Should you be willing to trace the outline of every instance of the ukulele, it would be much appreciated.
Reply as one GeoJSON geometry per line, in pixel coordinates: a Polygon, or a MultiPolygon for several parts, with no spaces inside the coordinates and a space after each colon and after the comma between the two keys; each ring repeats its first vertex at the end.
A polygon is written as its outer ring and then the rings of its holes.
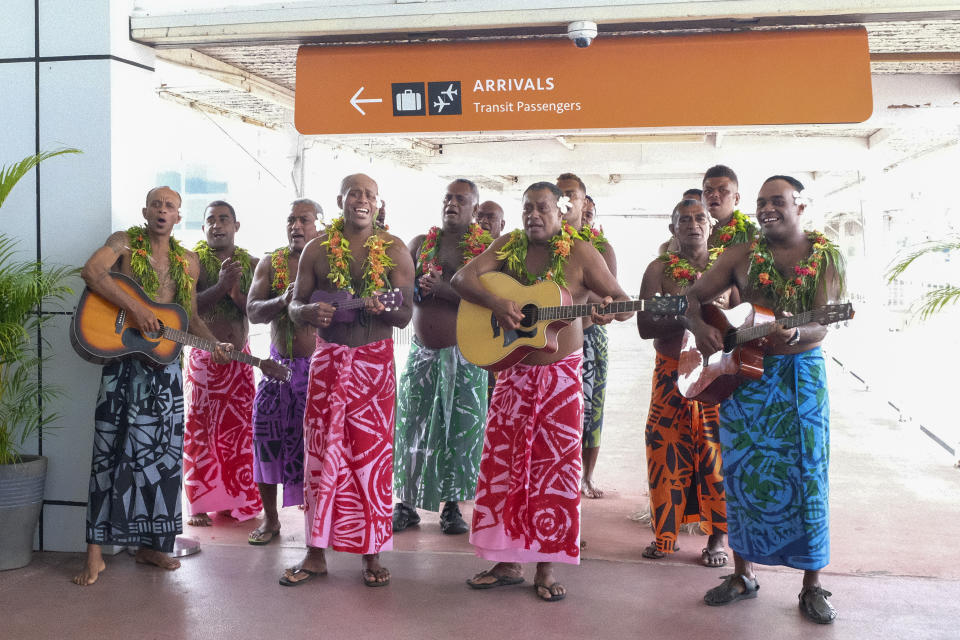
{"type": "Polygon", "coordinates": [[[770,309],[749,303],[743,303],[726,311],[714,305],[702,305],[701,310],[704,321],[723,333],[723,349],[704,359],[702,353],[697,349],[694,335],[687,329],[683,336],[678,368],[678,389],[683,396],[709,404],[716,404],[732,394],[744,379],[760,379],[763,374],[763,339],[779,325],[789,329],[814,321],[824,325],[849,320],[855,315],[850,303],[829,305],[777,320],[770,309]]]}
{"type": "MultiPolygon", "coordinates": [[[[95,364],[104,364],[118,358],[130,355],[160,365],[169,364],[179,357],[183,344],[210,352],[216,349],[216,343],[187,333],[188,322],[187,313],[180,305],[173,303],[157,303],[150,299],[136,281],[123,274],[111,271],[110,275],[119,287],[150,309],[160,320],[161,328],[159,332],[143,332],[130,321],[125,310],[88,288],[83,291],[72,319],[70,333],[71,343],[80,357],[95,364]]],[[[259,367],[267,377],[281,381],[290,381],[291,373],[287,367],[270,359],[261,359],[234,349],[228,355],[233,360],[259,367]]]]}

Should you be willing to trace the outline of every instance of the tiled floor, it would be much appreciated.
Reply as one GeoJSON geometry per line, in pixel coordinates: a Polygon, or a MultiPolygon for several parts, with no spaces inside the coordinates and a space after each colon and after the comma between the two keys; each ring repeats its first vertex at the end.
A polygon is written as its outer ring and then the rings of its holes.
{"type": "Polygon", "coordinates": [[[372,590],[361,585],[358,557],[334,553],[329,556],[330,575],[293,589],[276,584],[283,567],[297,563],[303,548],[302,513],[293,507],[283,511],[284,535],[268,547],[252,548],[244,540],[257,521],[241,523],[217,516],[214,527],[186,531],[201,540],[202,553],[184,559],[182,569],[170,573],[137,564],[124,554],[108,559],[108,569],[94,587],[78,588],[68,581],[80,565],[80,554],[39,553],[27,568],[0,573],[0,638],[458,638],[785,638],[958,638],[960,614],[959,471],[951,467],[949,458],[913,425],[898,422],[882,399],[834,365],[830,370],[832,395],[831,527],[832,561],[822,579],[841,615],[833,626],[824,629],[802,619],[797,609],[800,572],[782,568],[760,568],[760,597],[723,608],[705,607],[700,598],[728,569],[704,569],[696,563],[705,538],[683,534],[677,555],[657,562],[640,558],[640,551],[653,538],[649,528],[628,518],[646,504],[642,427],[650,385],[649,367],[636,365],[653,358],[648,344],[627,339],[629,326],[614,331],[609,408],[598,474],[608,496],[583,503],[584,562],[578,567],[558,567],[557,574],[570,590],[567,599],[554,605],[538,601],[530,585],[531,567],[525,585],[475,593],[462,581],[487,565],[473,555],[465,536],[441,536],[435,513],[421,512],[424,523],[395,537],[395,550],[383,555],[394,576],[390,587],[372,590]]]}

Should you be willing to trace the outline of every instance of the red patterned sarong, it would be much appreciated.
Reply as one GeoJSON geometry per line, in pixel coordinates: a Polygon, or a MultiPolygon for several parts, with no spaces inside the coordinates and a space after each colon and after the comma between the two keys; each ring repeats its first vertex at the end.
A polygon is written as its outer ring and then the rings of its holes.
{"type": "Polygon", "coordinates": [[[226,365],[215,364],[208,352],[198,349],[190,349],[185,386],[188,401],[183,452],[184,485],[191,515],[229,510],[232,517],[242,521],[257,516],[262,508],[261,498],[253,477],[252,431],[252,413],[255,390],[253,368],[249,365],[233,361],[226,365]]]}
{"type": "Polygon", "coordinates": [[[392,549],[392,505],[393,440],[396,380],[392,338],[353,348],[317,339],[317,348],[312,357],[304,423],[305,453],[304,477],[306,542],[308,546],[362,554],[371,554],[392,549]]]}
{"type": "Polygon", "coordinates": [[[681,524],[700,522],[702,530],[708,534],[727,531],[725,498],[721,460],[718,407],[683,398],[677,387],[678,361],[657,353],[651,401],[645,433],[650,501],[657,548],[664,553],[674,553],[678,529],[681,524]]]}
{"type": "Polygon", "coordinates": [[[582,352],[578,351],[555,363],[536,366],[519,364],[499,373],[488,414],[470,538],[478,556],[495,562],[557,562],[579,564],[581,446],[583,406],[581,379],[582,352]]]}

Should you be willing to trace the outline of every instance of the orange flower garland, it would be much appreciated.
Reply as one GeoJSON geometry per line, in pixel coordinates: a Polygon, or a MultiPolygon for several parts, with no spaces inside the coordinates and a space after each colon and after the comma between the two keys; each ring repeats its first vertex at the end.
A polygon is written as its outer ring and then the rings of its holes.
{"type": "MultiPolygon", "coordinates": [[[[329,266],[328,280],[338,289],[343,289],[357,296],[349,271],[349,265],[352,260],[352,253],[349,247],[349,242],[344,235],[344,219],[340,217],[331,222],[327,229],[327,238],[321,245],[326,246],[329,266]]],[[[359,297],[369,297],[379,290],[390,287],[387,271],[396,264],[387,254],[386,250],[393,242],[382,238],[376,230],[364,243],[364,247],[368,249],[368,257],[364,264],[363,288],[359,293],[359,297]]]]}

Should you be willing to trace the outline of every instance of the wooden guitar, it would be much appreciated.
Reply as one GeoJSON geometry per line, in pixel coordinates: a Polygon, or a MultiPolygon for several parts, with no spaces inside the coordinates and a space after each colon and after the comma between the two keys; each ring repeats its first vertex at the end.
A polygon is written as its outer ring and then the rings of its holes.
{"type": "MultiPolygon", "coordinates": [[[[508,331],[501,328],[490,309],[464,300],[460,302],[457,317],[457,341],[459,349],[467,360],[487,370],[500,371],[517,363],[532,351],[540,350],[552,353],[558,349],[557,333],[574,319],[589,316],[599,303],[572,305],[569,292],[552,281],[544,281],[529,285],[522,285],[510,276],[501,272],[489,272],[480,276],[481,283],[489,290],[518,304],[524,316],[518,329],[508,331]]],[[[637,311],[666,315],[682,315],[686,308],[686,298],[682,296],[666,296],[649,299],[614,302],[603,309],[604,313],[619,313],[637,311]]]]}
{"type": "MultiPolygon", "coordinates": [[[[185,310],[175,303],[157,303],[150,299],[136,282],[124,274],[111,271],[110,275],[121,289],[141,302],[157,315],[161,324],[160,332],[143,333],[127,318],[127,312],[88,288],[82,293],[72,320],[70,332],[71,343],[82,358],[96,364],[103,364],[120,357],[130,355],[165,366],[178,358],[184,344],[210,352],[215,351],[216,343],[187,333],[188,319],[185,310]]],[[[249,354],[234,350],[229,353],[230,359],[259,367],[267,377],[282,381],[290,381],[291,373],[288,368],[272,360],[257,358],[249,354]]]]}
{"type": "MultiPolygon", "coordinates": [[[[331,319],[331,323],[349,323],[355,320],[359,309],[363,307],[368,298],[358,298],[343,289],[333,292],[316,290],[311,297],[310,302],[324,302],[337,308],[331,319]]],[[[398,288],[374,296],[384,305],[386,311],[397,310],[403,303],[402,291],[398,288]]]]}
{"type": "Polygon", "coordinates": [[[777,323],[788,329],[815,321],[825,325],[851,319],[854,315],[851,303],[830,305],[777,320],[771,310],[762,306],[744,303],[726,311],[714,305],[702,305],[701,310],[704,321],[723,333],[723,348],[705,360],[697,348],[694,334],[687,329],[683,337],[679,362],[678,390],[684,397],[715,405],[732,394],[744,379],[760,379],[763,374],[763,339],[774,330],[777,323]]]}

